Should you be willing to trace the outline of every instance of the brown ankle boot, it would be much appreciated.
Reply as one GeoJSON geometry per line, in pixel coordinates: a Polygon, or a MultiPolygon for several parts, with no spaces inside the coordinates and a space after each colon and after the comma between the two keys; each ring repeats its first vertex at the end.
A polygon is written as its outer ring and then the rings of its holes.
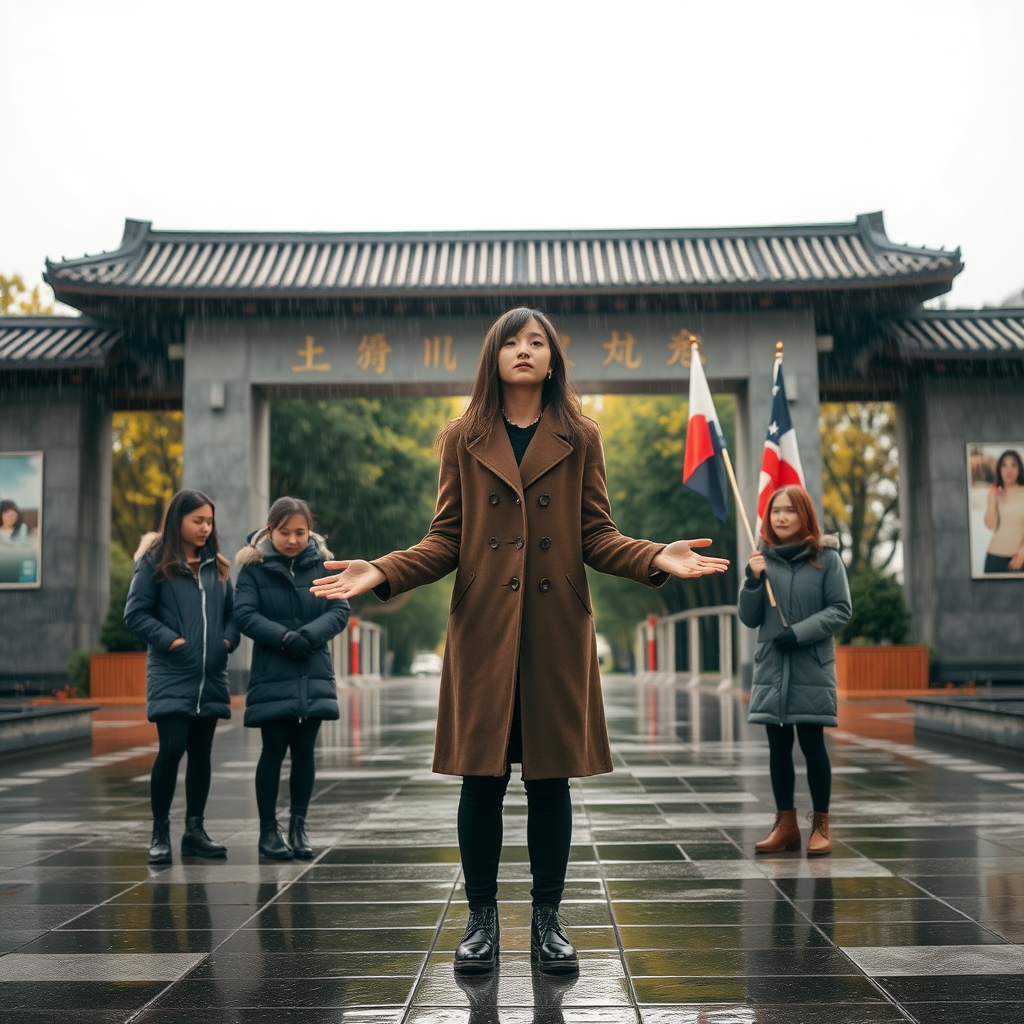
{"type": "Polygon", "coordinates": [[[829,828],[829,812],[815,812],[809,816],[812,822],[812,829],[807,846],[807,856],[813,856],[826,855],[832,853],[832,845],[829,828]]]}
{"type": "Polygon", "coordinates": [[[801,841],[797,818],[796,809],[777,812],[773,826],[768,836],[763,840],[755,844],[755,852],[760,853],[772,853],[793,850],[799,850],[801,841]]]}

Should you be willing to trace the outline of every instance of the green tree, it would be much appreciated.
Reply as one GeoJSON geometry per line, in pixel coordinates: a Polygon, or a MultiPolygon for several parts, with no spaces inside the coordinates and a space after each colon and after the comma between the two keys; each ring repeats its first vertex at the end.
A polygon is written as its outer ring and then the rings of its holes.
{"type": "Polygon", "coordinates": [[[182,485],[183,461],[183,414],[179,412],[131,412],[114,414],[113,421],[112,539],[127,553],[134,553],[144,532],[159,530],[165,508],[171,497],[182,485]]]}
{"type": "MultiPolygon", "coordinates": [[[[587,398],[584,411],[598,421],[602,430],[613,519],[621,531],[630,536],[664,542],[684,538],[711,537],[714,553],[735,558],[736,531],[735,512],[731,507],[729,522],[720,525],[713,518],[709,502],[684,487],[681,480],[689,403],[681,396],[663,395],[659,396],[606,396],[587,398]]],[[[647,613],[666,614],[701,606],[734,603],[738,584],[735,566],[726,573],[688,581],[673,579],[657,591],[596,572],[589,572],[597,628],[612,644],[617,667],[626,667],[631,651],[635,626],[647,613]]],[[[727,441],[734,444],[735,400],[729,395],[716,397],[716,405],[727,441]]]]}
{"type": "Polygon", "coordinates": [[[900,529],[898,513],[898,455],[894,406],[890,403],[828,403],[821,406],[820,420],[824,481],[824,528],[839,535],[842,555],[852,575],[864,567],[885,570],[891,563],[898,548],[900,529]]]}
{"type": "Polygon", "coordinates": [[[902,588],[898,581],[869,566],[864,565],[856,572],[851,574],[849,580],[853,610],[851,618],[839,636],[839,642],[843,644],[860,641],[875,644],[888,641],[897,644],[905,642],[911,626],[911,618],[902,588]]]}
{"type": "MultiPolygon", "coordinates": [[[[461,399],[354,399],[335,401],[287,400],[273,403],[271,414],[271,496],[293,494],[309,501],[336,557],[373,557],[416,543],[427,532],[436,501],[439,461],[431,446],[444,424],[461,410],[461,399]]],[[[417,650],[435,648],[443,638],[452,583],[449,579],[381,604],[372,594],[353,601],[355,613],[380,623],[387,630],[387,646],[395,655],[393,671],[403,673],[417,650]]]]}
{"type": "Polygon", "coordinates": [[[19,274],[5,275],[0,273],[0,314],[13,315],[54,315],[55,309],[50,289],[45,286],[35,285],[31,289],[27,288],[23,276],[19,274]],[[44,298],[43,290],[44,286],[47,294],[44,298]]]}
{"type": "Polygon", "coordinates": [[[99,642],[104,651],[111,652],[142,651],[146,650],[146,644],[129,631],[123,621],[123,615],[128,593],[134,570],[134,564],[131,556],[118,542],[112,542],[110,550],[110,595],[107,613],[100,629],[99,642]]]}

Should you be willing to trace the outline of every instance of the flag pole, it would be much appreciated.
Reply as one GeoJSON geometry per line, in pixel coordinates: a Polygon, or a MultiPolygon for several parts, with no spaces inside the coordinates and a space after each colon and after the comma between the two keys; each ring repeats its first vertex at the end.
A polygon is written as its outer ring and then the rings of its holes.
{"type": "MultiPolygon", "coordinates": [[[[728,448],[723,448],[721,453],[731,487],[733,491],[735,502],[744,526],[752,552],[756,554],[757,548],[753,533],[746,513],[729,453],[728,448]]],[[[764,573],[764,580],[769,601],[772,607],[777,607],[772,587],[766,573],[764,573]]],[[[691,362],[699,358],[698,343],[695,339],[691,344],[691,362]]],[[[777,353],[781,345],[781,341],[777,346],[777,353]]]]}

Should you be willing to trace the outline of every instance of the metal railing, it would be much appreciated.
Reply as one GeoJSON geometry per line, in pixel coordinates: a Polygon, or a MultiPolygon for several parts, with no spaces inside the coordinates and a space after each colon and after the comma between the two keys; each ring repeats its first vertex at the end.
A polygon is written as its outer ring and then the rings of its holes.
{"type": "Polygon", "coordinates": [[[652,616],[637,625],[635,635],[635,655],[636,675],[649,677],[653,675],[666,684],[678,682],[676,623],[687,623],[687,665],[684,674],[687,688],[698,688],[702,679],[701,619],[718,619],[718,673],[708,673],[716,683],[719,691],[731,689],[734,682],[734,624],[738,608],[732,604],[691,609],[662,617],[652,616]]]}
{"type": "Polygon", "coordinates": [[[382,630],[379,624],[353,616],[345,629],[331,641],[331,652],[334,665],[336,681],[340,684],[359,685],[364,682],[377,681],[381,678],[381,650],[382,630]]]}

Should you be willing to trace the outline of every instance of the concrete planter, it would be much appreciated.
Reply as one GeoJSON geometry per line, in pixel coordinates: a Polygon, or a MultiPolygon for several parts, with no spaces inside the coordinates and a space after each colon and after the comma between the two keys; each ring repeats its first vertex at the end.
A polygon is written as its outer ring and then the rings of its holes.
{"type": "Polygon", "coordinates": [[[841,645],[836,648],[837,689],[840,696],[860,695],[879,696],[889,693],[902,693],[927,690],[929,681],[929,652],[926,645],[909,645],[847,646],[841,645]]]}
{"type": "Polygon", "coordinates": [[[130,704],[146,704],[146,652],[119,652],[94,654],[90,660],[90,699],[111,703],[130,704]]]}

